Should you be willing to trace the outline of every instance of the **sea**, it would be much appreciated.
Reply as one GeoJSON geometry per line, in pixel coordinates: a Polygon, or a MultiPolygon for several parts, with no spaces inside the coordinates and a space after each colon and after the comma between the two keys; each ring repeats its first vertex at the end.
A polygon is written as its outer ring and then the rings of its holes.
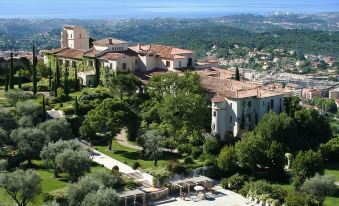
{"type": "Polygon", "coordinates": [[[0,0],[0,18],[23,18],[56,19],[115,19],[138,18],[199,18],[223,16],[239,14],[258,14],[265,15],[282,13],[284,14],[303,13],[307,14],[312,13],[339,12],[339,0],[0,0]]]}

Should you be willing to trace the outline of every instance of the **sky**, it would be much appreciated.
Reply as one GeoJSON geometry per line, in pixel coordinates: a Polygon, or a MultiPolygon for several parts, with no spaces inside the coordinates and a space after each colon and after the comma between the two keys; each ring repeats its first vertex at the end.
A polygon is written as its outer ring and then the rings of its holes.
{"type": "Polygon", "coordinates": [[[335,12],[339,12],[339,0],[169,0],[78,0],[0,0],[0,18],[55,18],[62,19],[66,18],[89,19],[110,19],[133,18],[173,17],[188,17],[188,18],[221,16],[233,14],[247,13],[260,14],[271,14],[277,12],[308,13],[335,12]]]}

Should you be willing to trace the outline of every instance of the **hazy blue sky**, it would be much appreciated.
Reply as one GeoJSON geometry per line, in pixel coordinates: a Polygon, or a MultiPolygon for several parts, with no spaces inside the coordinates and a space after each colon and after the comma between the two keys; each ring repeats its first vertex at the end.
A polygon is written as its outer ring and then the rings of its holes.
{"type": "Polygon", "coordinates": [[[276,12],[313,13],[339,11],[339,0],[165,0],[167,1],[159,0],[0,0],[0,18],[9,18],[13,17],[30,18],[74,18],[89,19],[93,18],[97,19],[114,18],[141,18],[164,17],[201,17],[218,16],[243,13],[270,14],[276,12]]]}

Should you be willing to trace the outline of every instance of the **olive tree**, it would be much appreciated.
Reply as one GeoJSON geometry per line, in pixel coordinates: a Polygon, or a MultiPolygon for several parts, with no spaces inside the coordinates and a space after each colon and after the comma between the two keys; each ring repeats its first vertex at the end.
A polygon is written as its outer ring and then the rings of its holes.
{"type": "Polygon", "coordinates": [[[31,170],[24,171],[22,170],[18,170],[11,173],[4,173],[0,174],[0,187],[3,187],[7,194],[9,194],[14,201],[15,201],[18,206],[25,206],[30,202],[41,192],[41,188],[40,184],[41,180],[40,176],[33,171],[31,170]]]}
{"type": "Polygon", "coordinates": [[[72,136],[72,131],[70,125],[67,121],[66,119],[62,118],[59,119],[49,120],[38,125],[38,128],[45,132],[45,133],[48,137],[50,142],[55,142],[59,140],[66,140],[71,138],[72,136]]]}
{"type": "Polygon", "coordinates": [[[166,138],[159,133],[159,131],[155,130],[148,130],[142,137],[144,141],[144,145],[143,146],[146,153],[148,155],[154,160],[154,167],[155,165],[156,167],[158,158],[162,155],[164,145],[165,145],[166,138]]]}
{"type": "Polygon", "coordinates": [[[107,189],[99,189],[98,191],[94,191],[86,195],[84,199],[81,204],[81,206],[118,206],[120,202],[120,198],[114,190],[110,188],[105,188],[107,189]]]}
{"type": "Polygon", "coordinates": [[[56,167],[60,168],[62,172],[63,171],[68,173],[71,181],[73,182],[77,181],[79,177],[83,176],[84,174],[90,170],[91,163],[90,154],[86,151],[76,151],[69,149],[67,149],[60,153],[56,156],[56,167]]]}
{"type": "Polygon", "coordinates": [[[40,156],[44,162],[46,166],[53,169],[54,171],[54,176],[57,177],[59,173],[60,168],[58,168],[56,161],[56,156],[64,151],[68,149],[70,150],[77,151],[81,148],[81,144],[78,142],[74,140],[65,141],[61,140],[57,141],[59,142],[52,143],[48,143],[50,144],[44,146],[40,154],[40,156]]]}
{"type": "Polygon", "coordinates": [[[335,179],[335,177],[329,176],[322,176],[318,174],[317,174],[313,177],[305,180],[305,181],[301,187],[300,190],[307,194],[311,195],[313,197],[322,203],[324,200],[326,196],[334,194],[336,190],[335,179]]]}
{"type": "Polygon", "coordinates": [[[12,131],[11,135],[10,136],[11,138],[16,144],[19,154],[23,155],[23,157],[27,160],[29,164],[31,164],[31,160],[39,157],[40,152],[42,149],[44,145],[46,140],[46,136],[45,133],[38,129],[34,128],[19,128],[17,129],[12,131]]]}

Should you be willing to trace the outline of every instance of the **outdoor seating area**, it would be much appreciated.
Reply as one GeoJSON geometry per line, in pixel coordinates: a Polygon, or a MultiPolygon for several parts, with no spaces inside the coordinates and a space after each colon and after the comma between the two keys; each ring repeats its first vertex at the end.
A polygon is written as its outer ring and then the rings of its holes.
{"type": "Polygon", "coordinates": [[[195,201],[203,200],[204,199],[208,198],[212,198],[213,192],[214,192],[212,188],[213,186],[213,180],[207,177],[203,176],[198,176],[196,177],[188,178],[180,180],[172,181],[170,183],[170,194],[173,195],[179,194],[180,199],[190,201],[190,200],[195,201]]]}
{"type": "Polygon", "coordinates": [[[132,190],[126,191],[124,192],[119,194],[119,195],[121,199],[121,205],[129,206],[130,205],[136,206],[140,205],[144,205],[146,202],[146,193],[143,191],[139,189],[134,189],[136,190],[132,190]]]}

